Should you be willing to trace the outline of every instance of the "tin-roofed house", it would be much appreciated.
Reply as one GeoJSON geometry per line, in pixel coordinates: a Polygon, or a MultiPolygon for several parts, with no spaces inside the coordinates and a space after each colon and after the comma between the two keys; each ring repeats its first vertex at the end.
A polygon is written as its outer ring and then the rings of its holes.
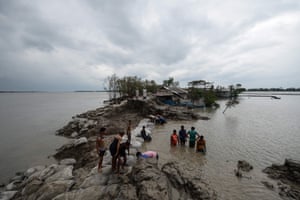
{"type": "Polygon", "coordinates": [[[188,92],[185,90],[181,88],[176,87],[172,87],[162,86],[155,95],[157,99],[158,99],[162,102],[169,105],[180,105],[180,104],[182,100],[187,99],[188,95],[188,92]]]}
{"type": "Polygon", "coordinates": [[[166,104],[174,106],[178,106],[195,107],[204,107],[204,104],[203,99],[199,99],[199,100],[195,102],[191,102],[191,101],[188,97],[188,91],[184,89],[177,87],[170,87],[162,86],[155,95],[157,99],[166,104]]]}

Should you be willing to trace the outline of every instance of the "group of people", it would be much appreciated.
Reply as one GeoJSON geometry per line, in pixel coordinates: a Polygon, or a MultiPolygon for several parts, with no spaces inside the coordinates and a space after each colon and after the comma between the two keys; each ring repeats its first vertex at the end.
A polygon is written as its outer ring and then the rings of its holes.
{"type": "MultiPolygon", "coordinates": [[[[109,146],[109,150],[112,157],[111,163],[112,165],[112,171],[118,174],[120,174],[120,168],[124,169],[124,168],[127,164],[127,154],[129,155],[130,146],[131,142],[131,120],[129,120],[128,123],[126,131],[127,138],[127,142],[123,142],[123,137],[125,134],[125,132],[121,130],[119,132],[113,139],[109,146]]],[[[102,127],[101,129],[100,127],[99,133],[96,140],[96,149],[99,156],[98,168],[98,172],[101,172],[102,168],[103,158],[107,149],[104,139],[106,128],[102,127]]],[[[137,158],[156,158],[158,161],[158,153],[153,151],[148,151],[144,152],[137,152],[136,155],[137,158]]],[[[145,129],[145,127],[143,127],[145,137],[144,139],[151,140],[150,136],[146,134],[145,129]]]]}
{"type": "Polygon", "coordinates": [[[196,151],[205,153],[206,151],[206,142],[203,135],[199,135],[197,131],[196,132],[195,127],[190,127],[192,128],[188,131],[186,131],[186,130],[183,125],[182,125],[177,135],[177,131],[174,129],[172,134],[171,135],[170,139],[170,143],[172,146],[176,146],[180,144],[180,145],[185,146],[188,138],[189,142],[189,147],[194,149],[196,144],[196,151]]]}
{"type": "MultiPolygon", "coordinates": [[[[129,152],[131,141],[131,122],[129,119],[128,125],[126,130],[127,140],[126,142],[123,142],[123,136],[125,135],[125,131],[120,130],[118,134],[114,137],[110,145],[109,146],[109,150],[112,157],[112,171],[118,174],[120,173],[120,168],[124,169],[127,164],[127,153],[129,156],[129,152]]],[[[174,129],[171,135],[170,140],[170,145],[175,146],[179,145],[185,146],[188,139],[189,147],[194,149],[196,145],[196,151],[206,153],[206,142],[203,135],[199,135],[194,126],[187,132],[183,125],[178,132],[174,129]]],[[[106,128],[102,127],[99,131],[96,141],[96,146],[97,152],[99,156],[98,168],[98,172],[101,172],[102,166],[103,158],[107,149],[104,139],[106,128]]],[[[155,158],[158,160],[159,157],[157,152],[151,151],[147,151],[145,152],[137,152],[136,154],[137,158],[155,158]]],[[[144,125],[141,131],[141,135],[145,141],[151,141],[151,136],[146,133],[145,127],[144,125]]]]}
{"type": "MultiPolygon", "coordinates": [[[[120,167],[123,168],[126,166],[127,159],[127,155],[126,151],[127,151],[129,156],[129,150],[131,138],[131,121],[129,120],[126,132],[127,136],[127,141],[122,143],[122,139],[125,134],[125,132],[120,130],[118,134],[114,137],[110,145],[109,146],[109,150],[112,157],[112,170],[118,174],[120,173],[120,167]]],[[[101,129],[100,127],[99,133],[96,140],[96,149],[99,156],[98,168],[98,172],[101,172],[102,168],[103,158],[107,149],[104,139],[106,128],[102,127],[101,129]]]]}

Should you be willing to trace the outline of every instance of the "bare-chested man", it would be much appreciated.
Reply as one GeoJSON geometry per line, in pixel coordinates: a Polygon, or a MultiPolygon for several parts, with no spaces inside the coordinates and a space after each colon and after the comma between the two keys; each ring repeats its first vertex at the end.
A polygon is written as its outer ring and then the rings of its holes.
{"type": "Polygon", "coordinates": [[[106,148],[104,140],[104,136],[106,128],[102,127],[101,129],[100,127],[99,135],[97,137],[96,142],[96,146],[97,152],[99,156],[98,168],[98,172],[101,172],[102,167],[103,157],[105,153],[107,148],[106,148]]]}

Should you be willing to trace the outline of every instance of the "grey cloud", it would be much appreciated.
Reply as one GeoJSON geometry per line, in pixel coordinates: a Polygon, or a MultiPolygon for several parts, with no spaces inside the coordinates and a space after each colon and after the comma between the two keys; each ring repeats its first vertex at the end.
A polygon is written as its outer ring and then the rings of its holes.
{"type": "MultiPolygon", "coordinates": [[[[159,64],[157,63],[172,64],[177,62],[180,60],[185,58],[189,51],[189,46],[184,39],[182,31],[178,30],[178,26],[176,24],[176,18],[168,17],[167,22],[162,22],[162,25],[156,30],[144,30],[139,21],[140,14],[134,15],[137,11],[138,8],[132,2],[122,3],[119,0],[117,5],[111,2],[92,3],[92,5],[95,10],[95,15],[99,20],[99,25],[101,26],[101,30],[111,42],[129,52],[131,57],[126,59],[123,56],[123,60],[133,64],[137,62],[159,64]]],[[[180,29],[185,30],[185,27],[180,27],[180,29]]],[[[111,61],[114,62],[113,58],[111,61]]]]}
{"type": "Polygon", "coordinates": [[[283,78],[290,77],[295,85],[300,84],[294,76],[295,73],[286,73],[280,63],[288,63],[285,68],[292,72],[299,62],[290,50],[298,52],[299,46],[292,44],[299,41],[297,34],[299,28],[292,27],[290,35],[285,38],[281,36],[274,40],[270,39],[272,35],[276,35],[276,30],[265,40],[253,40],[261,36],[254,34],[252,38],[244,37],[254,27],[260,23],[289,12],[300,12],[300,2],[296,0],[286,1],[208,1],[175,1],[171,3],[164,1],[124,1],[120,0],[102,1],[95,0],[89,1],[78,0],[67,3],[59,0],[47,1],[34,1],[26,2],[14,0],[6,1],[0,1],[0,59],[1,83],[2,89],[9,84],[13,88],[25,86],[29,88],[35,85],[46,88],[59,88],[57,84],[50,82],[57,78],[59,83],[67,88],[76,87],[91,87],[88,77],[94,80],[101,71],[96,68],[91,70],[91,66],[102,66],[109,71],[126,75],[135,75],[163,80],[174,74],[178,75],[175,79],[185,82],[195,79],[206,79],[225,83],[238,82],[252,85],[259,82],[253,80],[274,77],[282,74],[283,78]],[[276,63],[272,63],[275,69],[271,75],[261,74],[261,66],[268,66],[268,62],[272,62],[272,56],[277,58],[276,63]],[[46,75],[44,82],[40,79],[32,80],[33,73],[37,76],[44,71],[46,75]],[[72,15],[65,19],[59,20],[60,16],[66,17],[64,9],[72,9],[72,15]],[[53,18],[45,17],[45,10],[51,14],[58,16],[53,18]],[[47,10],[54,4],[61,9],[47,10]],[[278,47],[286,49],[282,52],[275,51],[278,47]],[[261,62],[253,62],[254,58],[261,62]],[[181,73],[182,68],[187,70],[181,73]]]}
{"type": "Polygon", "coordinates": [[[130,49],[137,46],[141,41],[141,37],[138,31],[133,23],[130,18],[131,12],[133,8],[131,7],[134,2],[126,1],[89,1],[90,5],[94,11],[93,15],[97,20],[98,25],[100,29],[111,42],[126,49],[128,48],[130,49]]]}
{"type": "Polygon", "coordinates": [[[42,51],[50,51],[54,50],[53,46],[46,41],[44,40],[40,40],[39,38],[39,40],[27,37],[23,37],[23,41],[25,45],[25,46],[30,47],[36,48],[42,51]]]}

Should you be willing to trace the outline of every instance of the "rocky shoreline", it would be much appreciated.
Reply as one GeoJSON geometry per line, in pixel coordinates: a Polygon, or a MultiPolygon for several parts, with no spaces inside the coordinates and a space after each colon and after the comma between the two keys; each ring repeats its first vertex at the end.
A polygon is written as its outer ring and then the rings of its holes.
{"type": "MultiPolygon", "coordinates": [[[[100,127],[106,127],[108,135],[105,140],[109,143],[114,134],[121,129],[126,127],[128,120],[132,120],[132,126],[140,129],[139,122],[148,123],[146,127],[151,128],[150,120],[142,121],[150,115],[154,115],[158,113],[171,120],[184,120],[209,119],[195,114],[185,108],[174,108],[158,104],[154,101],[150,100],[128,100],[116,105],[110,105],[80,114],[76,116],[64,127],[56,132],[58,135],[70,138],[69,142],[58,149],[53,157],[59,162],[44,166],[35,166],[21,173],[17,173],[15,177],[10,180],[10,183],[3,187],[0,194],[0,199],[5,200],[9,199],[26,200],[36,199],[40,200],[53,199],[57,200],[64,199],[216,199],[218,195],[201,178],[189,175],[179,163],[171,162],[164,164],[160,169],[156,163],[145,161],[136,162],[135,154],[136,148],[140,146],[143,141],[136,139],[132,145],[131,153],[128,157],[128,167],[125,168],[122,175],[117,175],[111,172],[111,157],[108,151],[104,157],[102,174],[97,172],[97,167],[98,156],[95,149],[96,134],[100,127]]],[[[137,133],[138,129],[132,131],[137,133]]]]}
{"type": "MultiPolygon", "coordinates": [[[[52,199],[56,200],[73,199],[77,200],[84,199],[173,199],[218,199],[217,192],[204,181],[201,175],[191,172],[184,164],[174,161],[158,165],[154,159],[137,161],[135,157],[136,152],[143,142],[141,138],[137,137],[142,126],[146,126],[149,133],[155,125],[149,120],[149,115],[161,114],[169,120],[195,120],[200,119],[207,120],[207,117],[202,117],[183,107],[169,107],[148,99],[149,100],[132,100],[124,101],[119,104],[110,105],[83,113],[73,117],[71,121],[61,129],[57,131],[57,135],[69,138],[69,142],[58,149],[53,156],[58,162],[45,166],[36,166],[14,176],[7,185],[3,185],[0,192],[0,200],[14,199],[19,200],[45,200],[52,199]],[[127,159],[128,166],[123,170],[121,176],[111,172],[111,157],[109,151],[105,154],[101,173],[97,172],[98,157],[95,147],[96,135],[100,127],[106,127],[108,133],[105,139],[108,145],[116,133],[127,126],[128,119],[132,121],[133,137],[130,153],[127,159]]],[[[280,196],[285,199],[300,199],[300,166],[299,162],[287,159],[284,165],[273,165],[263,170],[271,178],[278,180],[277,187],[267,181],[263,183],[268,189],[277,190],[280,196]]],[[[243,171],[250,171],[253,167],[245,161],[239,161],[237,167],[243,171]]],[[[240,178],[245,177],[240,171],[240,178]]]]}
{"type": "Polygon", "coordinates": [[[283,165],[277,164],[273,164],[272,166],[268,167],[263,170],[264,173],[268,174],[268,177],[277,180],[277,186],[275,186],[269,183],[264,183],[268,188],[277,190],[280,196],[286,199],[295,199],[299,200],[300,198],[300,162],[290,159],[286,159],[283,165]]]}

